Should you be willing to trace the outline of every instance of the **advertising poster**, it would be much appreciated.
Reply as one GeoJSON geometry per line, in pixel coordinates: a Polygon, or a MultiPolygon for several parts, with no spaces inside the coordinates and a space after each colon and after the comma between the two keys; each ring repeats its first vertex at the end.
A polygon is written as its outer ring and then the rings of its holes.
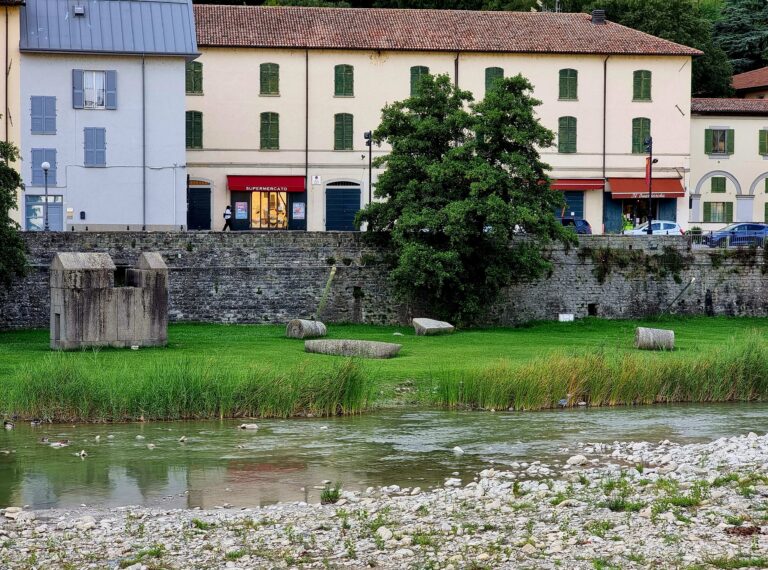
{"type": "Polygon", "coordinates": [[[292,207],[293,215],[293,220],[305,220],[305,202],[295,202],[292,207]]]}
{"type": "Polygon", "coordinates": [[[248,210],[248,202],[235,202],[235,220],[247,220],[248,218],[247,210],[248,210]]]}

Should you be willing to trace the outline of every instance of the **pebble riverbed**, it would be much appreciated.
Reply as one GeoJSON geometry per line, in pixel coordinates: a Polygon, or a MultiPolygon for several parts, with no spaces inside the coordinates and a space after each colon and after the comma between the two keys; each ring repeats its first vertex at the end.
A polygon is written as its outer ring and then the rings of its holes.
{"type": "Polygon", "coordinates": [[[619,568],[721,568],[768,567],[768,437],[752,433],[705,444],[678,445],[670,442],[616,442],[611,445],[584,443],[566,451],[571,458],[557,466],[538,462],[514,464],[503,471],[485,469],[472,481],[462,481],[447,474],[443,488],[428,491],[390,486],[357,493],[344,492],[336,505],[286,503],[254,509],[170,510],[135,508],[28,511],[19,506],[0,509],[0,569],[63,569],[118,568],[143,569],[368,568],[427,569],[536,568],[600,569],[619,568]]]}

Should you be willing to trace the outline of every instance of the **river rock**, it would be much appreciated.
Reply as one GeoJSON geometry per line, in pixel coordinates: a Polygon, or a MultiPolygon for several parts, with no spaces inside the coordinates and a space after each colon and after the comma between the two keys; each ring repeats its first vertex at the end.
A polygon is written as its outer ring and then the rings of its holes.
{"type": "Polygon", "coordinates": [[[454,326],[447,322],[426,318],[414,318],[412,322],[417,336],[426,336],[444,334],[449,334],[456,330],[454,326]]]}
{"type": "Polygon", "coordinates": [[[583,455],[574,455],[567,460],[567,465],[583,465],[587,463],[588,462],[587,458],[583,455]]]}
{"type": "Polygon", "coordinates": [[[385,542],[391,539],[393,535],[392,531],[390,531],[386,526],[382,526],[378,528],[376,532],[378,537],[379,537],[385,542]]]}
{"type": "Polygon", "coordinates": [[[307,352],[349,357],[378,358],[390,358],[395,356],[403,346],[399,344],[379,342],[375,341],[351,340],[346,339],[334,340],[325,339],[323,340],[309,340],[305,341],[305,351],[307,352]]]}
{"type": "Polygon", "coordinates": [[[304,339],[308,338],[323,337],[327,335],[327,329],[323,322],[303,319],[294,319],[288,322],[285,335],[289,338],[304,339]]]}

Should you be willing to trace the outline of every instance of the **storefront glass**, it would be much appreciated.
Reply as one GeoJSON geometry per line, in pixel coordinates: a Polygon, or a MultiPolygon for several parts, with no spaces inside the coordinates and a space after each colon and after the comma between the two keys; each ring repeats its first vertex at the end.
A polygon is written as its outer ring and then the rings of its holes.
{"type": "Polygon", "coordinates": [[[251,202],[251,229],[288,229],[287,192],[253,192],[251,202]]]}

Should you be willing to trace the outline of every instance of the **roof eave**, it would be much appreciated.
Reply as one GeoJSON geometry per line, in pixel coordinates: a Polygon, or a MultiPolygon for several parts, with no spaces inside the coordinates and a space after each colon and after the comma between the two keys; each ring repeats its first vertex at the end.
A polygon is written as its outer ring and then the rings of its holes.
{"type": "Polygon", "coordinates": [[[20,47],[19,51],[23,53],[58,54],[79,54],[112,56],[116,55],[127,56],[175,57],[182,57],[189,60],[195,59],[201,55],[199,51],[195,52],[140,52],[112,50],[97,50],[75,49],[52,49],[40,48],[20,47]]]}

